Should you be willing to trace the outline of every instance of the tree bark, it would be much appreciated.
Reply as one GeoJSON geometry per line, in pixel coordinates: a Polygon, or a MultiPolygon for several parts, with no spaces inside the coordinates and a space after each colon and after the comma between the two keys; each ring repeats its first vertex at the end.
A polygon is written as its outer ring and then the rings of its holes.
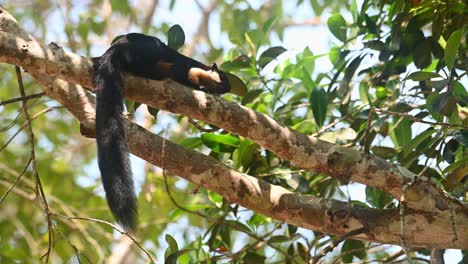
{"type": "MultiPolygon", "coordinates": [[[[291,130],[265,115],[215,96],[192,90],[172,81],[153,81],[126,75],[126,97],[154,107],[185,115],[214,124],[224,129],[243,136],[302,168],[324,173],[337,178],[355,181],[384,190],[405,203],[405,245],[411,247],[452,248],[468,248],[468,206],[450,197],[424,177],[419,178],[404,168],[393,165],[382,159],[320,140],[291,130]]],[[[334,200],[293,193],[281,187],[269,184],[259,179],[238,172],[205,155],[182,147],[149,132],[126,119],[126,131],[131,153],[199,185],[219,193],[229,201],[284,222],[321,232],[340,235],[364,227],[369,231],[354,238],[390,244],[399,244],[401,240],[400,215],[399,209],[384,210],[360,207],[334,200]]],[[[94,108],[95,98],[84,90],[82,85],[92,90],[90,59],[67,52],[52,42],[46,47],[27,34],[4,9],[0,10],[0,61],[21,66],[31,74],[42,86],[45,92],[63,105],[90,131],[94,130],[94,108]]]]}

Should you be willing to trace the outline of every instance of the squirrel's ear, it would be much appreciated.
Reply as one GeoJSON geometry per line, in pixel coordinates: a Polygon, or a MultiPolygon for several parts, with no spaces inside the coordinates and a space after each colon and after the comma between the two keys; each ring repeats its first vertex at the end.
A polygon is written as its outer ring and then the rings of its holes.
{"type": "Polygon", "coordinates": [[[216,63],[212,63],[210,67],[210,70],[213,71],[218,71],[218,68],[216,63]]]}
{"type": "Polygon", "coordinates": [[[230,87],[230,93],[235,94],[240,96],[244,96],[247,92],[247,87],[245,83],[238,77],[237,76],[227,72],[224,72],[225,75],[229,83],[230,87]]]}

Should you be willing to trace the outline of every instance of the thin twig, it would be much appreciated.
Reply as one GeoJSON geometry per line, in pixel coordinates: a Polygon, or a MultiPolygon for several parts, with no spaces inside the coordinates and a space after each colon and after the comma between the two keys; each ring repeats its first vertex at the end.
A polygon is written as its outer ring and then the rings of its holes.
{"type": "Polygon", "coordinates": [[[115,225],[109,222],[99,219],[83,217],[75,217],[62,215],[54,213],[50,213],[51,216],[54,216],[66,219],[73,220],[82,220],[94,222],[104,224],[110,227],[121,234],[126,236],[134,242],[134,244],[144,252],[152,263],[156,263],[150,252],[148,251],[130,234],[119,228],[115,225]]]}
{"type": "Polygon", "coordinates": [[[334,249],[337,246],[342,242],[347,239],[354,236],[364,233],[368,232],[368,230],[365,226],[360,228],[356,229],[349,232],[342,236],[335,239],[325,248],[320,252],[313,257],[312,262],[313,264],[318,263],[319,260],[334,249]]]}
{"type": "Polygon", "coordinates": [[[418,118],[415,117],[406,113],[396,112],[385,110],[377,108],[373,108],[375,112],[377,112],[384,113],[389,115],[402,117],[407,118],[415,122],[417,122],[431,125],[436,126],[436,125],[452,127],[457,127],[468,128],[468,126],[461,124],[454,124],[442,122],[436,122],[426,121],[422,119],[418,118]]]}
{"type": "Polygon", "coordinates": [[[45,92],[41,92],[41,93],[34,94],[15,98],[3,101],[0,101],[0,106],[1,106],[17,102],[22,101],[31,100],[29,99],[39,98],[45,95],[46,94],[45,92]]]}
{"type": "Polygon", "coordinates": [[[204,128],[200,125],[194,120],[190,118],[188,118],[190,124],[191,124],[195,127],[202,132],[208,133],[215,132],[219,130],[221,129],[219,128],[214,128],[208,129],[204,128]]]}
{"type": "Polygon", "coordinates": [[[60,237],[65,240],[70,247],[74,250],[78,263],[82,263],[80,258],[80,254],[81,255],[85,258],[88,263],[92,263],[90,259],[85,255],[78,250],[78,248],[64,235],[57,227],[54,229],[60,237]]]}
{"type": "Polygon", "coordinates": [[[402,249],[409,260],[410,263],[411,261],[411,256],[409,256],[408,251],[406,245],[405,237],[406,229],[405,217],[406,201],[406,195],[407,191],[415,182],[417,178],[416,176],[412,181],[407,183],[403,185],[402,192],[402,194],[400,198],[400,208],[399,212],[400,220],[400,242],[402,249]]]}
{"type": "MultiPolygon", "coordinates": [[[[35,153],[34,134],[32,129],[31,118],[29,114],[26,100],[22,100],[22,110],[27,122],[27,126],[29,142],[30,146],[30,157],[32,164],[32,168],[34,177],[36,181],[36,196],[38,193],[43,203],[44,208],[48,224],[48,248],[45,254],[41,258],[47,257],[45,263],[48,263],[50,255],[52,248],[52,222],[50,216],[49,206],[45,195],[43,189],[42,185],[37,168],[35,153]]],[[[20,67],[15,66],[18,84],[21,96],[21,97],[26,98],[20,67]]]]}
{"type": "Polygon", "coordinates": [[[56,106],[52,107],[46,108],[37,113],[28,120],[25,122],[23,124],[7,141],[4,145],[0,147],[0,151],[3,151],[11,142],[23,129],[27,127],[30,121],[34,120],[40,116],[55,109],[63,108],[63,106],[56,106]]]}
{"type": "MultiPolygon", "coordinates": [[[[165,172],[165,161],[166,142],[164,139],[162,147],[162,160],[161,165],[164,182],[165,188],[166,193],[168,194],[169,198],[174,205],[181,210],[191,214],[196,215],[209,221],[212,222],[225,225],[236,230],[245,234],[255,239],[260,242],[264,242],[270,247],[285,255],[287,258],[288,256],[287,252],[267,241],[265,241],[265,238],[256,235],[241,229],[234,225],[209,216],[201,213],[197,211],[193,211],[189,209],[184,207],[177,202],[173,196],[171,191],[167,180],[167,176],[165,172]]],[[[293,258],[292,261],[295,262],[293,258]]]]}
{"type": "Polygon", "coordinates": [[[12,183],[5,193],[0,199],[0,204],[2,203],[9,193],[15,186],[19,181],[21,178],[25,173],[31,162],[31,158],[30,157],[26,165],[20,174],[16,179],[14,183],[12,183]]]}
{"type": "Polygon", "coordinates": [[[375,108],[371,108],[369,112],[368,118],[367,125],[365,132],[364,141],[364,152],[367,156],[370,152],[369,151],[369,146],[371,142],[369,142],[369,137],[371,126],[372,121],[373,117],[373,114],[375,110],[375,108]]]}

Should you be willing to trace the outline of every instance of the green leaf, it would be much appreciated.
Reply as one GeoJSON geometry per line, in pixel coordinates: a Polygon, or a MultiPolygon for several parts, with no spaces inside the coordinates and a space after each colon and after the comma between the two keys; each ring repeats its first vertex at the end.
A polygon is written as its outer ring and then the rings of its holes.
{"type": "Polygon", "coordinates": [[[419,42],[418,46],[413,52],[413,56],[414,64],[420,69],[424,68],[430,65],[432,60],[431,53],[431,42],[427,37],[419,42]]]}
{"type": "Polygon", "coordinates": [[[330,30],[335,37],[343,42],[345,42],[347,38],[346,29],[346,22],[342,15],[340,14],[335,14],[328,19],[327,23],[330,30]]]}
{"type": "Polygon", "coordinates": [[[404,81],[409,79],[415,81],[423,81],[428,80],[432,78],[440,78],[442,77],[438,74],[433,72],[429,72],[419,71],[418,72],[414,72],[412,73],[404,79],[404,81]]]}
{"type": "Polygon", "coordinates": [[[406,145],[404,147],[402,155],[405,157],[411,154],[412,153],[414,148],[415,148],[425,140],[428,138],[438,130],[431,128],[429,128],[429,129],[419,134],[414,138],[406,145]]]}
{"type": "Polygon", "coordinates": [[[256,90],[251,90],[243,97],[242,101],[242,105],[245,105],[252,102],[260,96],[260,95],[263,91],[263,89],[254,89],[256,90]]]}
{"type": "Polygon", "coordinates": [[[350,62],[345,70],[345,74],[343,78],[340,82],[338,92],[340,97],[345,95],[348,93],[350,85],[351,80],[355,73],[357,69],[360,65],[362,60],[365,57],[358,56],[350,62]]]}
{"type": "Polygon", "coordinates": [[[348,127],[343,127],[345,128],[340,128],[335,131],[336,138],[342,141],[348,141],[353,140],[356,138],[357,134],[353,129],[348,127]]]}
{"type": "Polygon", "coordinates": [[[454,133],[455,139],[462,145],[466,148],[468,148],[468,129],[464,129],[466,130],[459,130],[454,133]]]}
{"type": "Polygon", "coordinates": [[[236,168],[240,168],[240,166],[248,167],[253,160],[258,147],[258,145],[248,140],[243,140],[240,144],[238,148],[234,151],[233,156],[234,165],[236,168]]]}
{"type": "Polygon", "coordinates": [[[253,38],[255,37],[255,33],[257,32],[252,31],[244,33],[245,40],[247,43],[249,47],[250,51],[251,54],[256,55],[257,47],[255,46],[253,38]]]}
{"type": "Polygon", "coordinates": [[[444,55],[445,62],[449,70],[451,71],[454,65],[458,48],[459,48],[463,31],[464,30],[460,29],[452,33],[447,42],[447,44],[445,48],[444,55]]]}
{"type": "Polygon", "coordinates": [[[426,106],[431,113],[432,114],[442,114],[447,117],[451,115],[457,108],[456,103],[456,99],[448,92],[444,92],[446,93],[431,93],[426,101],[426,106]]]}
{"type": "Polygon", "coordinates": [[[299,242],[297,244],[297,250],[300,256],[303,260],[309,259],[310,257],[309,251],[307,247],[303,244],[299,242]]]}
{"type": "Polygon", "coordinates": [[[352,2],[350,6],[350,13],[351,13],[353,18],[353,22],[357,22],[359,14],[359,13],[357,5],[357,1],[356,0],[352,0],[352,2]]]}
{"type": "Polygon", "coordinates": [[[181,141],[177,143],[183,146],[191,149],[195,149],[201,147],[203,144],[202,140],[198,137],[195,137],[191,138],[185,138],[181,141]]]}
{"type": "Polygon", "coordinates": [[[126,35],[119,35],[117,36],[112,40],[111,44],[113,44],[119,40],[126,35]]]}
{"type": "Polygon", "coordinates": [[[369,95],[369,87],[368,83],[363,81],[364,82],[361,82],[359,86],[359,91],[360,99],[364,105],[369,104],[370,100],[369,95]]]}
{"type": "Polygon", "coordinates": [[[262,29],[264,33],[268,33],[271,29],[274,24],[275,24],[278,19],[278,18],[279,17],[276,16],[272,17],[265,22],[262,29]]]}
{"type": "Polygon", "coordinates": [[[180,49],[184,44],[185,40],[185,35],[183,30],[181,26],[177,24],[175,25],[173,25],[168,31],[168,46],[173,49],[176,50],[180,49]]]}
{"type": "Polygon", "coordinates": [[[401,117],[394,117],[393,120],[394,120],[393,127],[393,131],[391,134],[391,138],[394,144],[399,147],[403,147],[407,145],[411,140],[412,132],[411,125],[411,121],[407,118],[401,117]]]}
{"type": "Polygon", "coordinates": [[[226,152],[230,152],[234,150],[239,144],[239,139],[236,137],[231,135],[225,134],[220,134],[206,133],[201,136],[201,138],[204,144],[215,152],[218,153],[226,152]]]}
{"type": "Polygon", "coordinates": [[[326,91],[322,88],[320,87],[316,87],[316,88],[312,90],[309,100],[311,105],[311,109],[315,120],[318,126],[321,127],[324,123],[326,119],[327,110],[328,104],[328,95],[326,91]]]}
{"type": "Polygon", "coordinates": [[[257,45],[257,49],[260,48],[268,37],[269,33],[271,29],[278,19],[278,16],[274,16],[270,18],[263,24],[262,31],[261,38],[259,38],[259,41],[255,44],[257,45]]]}
{"type": "Polygon", "coordinates": [[[208,196],[211,202],[216,204],[217,203],[221,203],[223,201],[223,197],[220,195],[212,191],[208,191],[208,196]]]}
{"type": "Polygon", "coordinates": [[[341,49],[338,47],[332,47],[329,52],[329,60],[335,65],[337,64],[341,57],[341,49]]]}
{"type": "Polygon", "coordinates": [[[248,90],[246,85],[240,78],[235,75],[228,72],[224,72],[224,74],[226,77],[229,83],[230,87],[230,93],[240,96],[244,96],[247,92],[248,90]]]}
{"type": "Polygon", "coordinates": [[[459,144],[456,139],[452,138],[450,141],[445,144],[445,146],[443,150],[442,157],[449,163],[453,163],[455,160],[456,151],[457,151],[459,144]]]}
{"type": "Polygon", "coordinates": [[[348,252],[349,252],[342,256],[342,259],[344,263],[348,263],[352,262],[354,256],[360,259],[364,259],[366,256],[365,244],[362,241],[349,239],[344,242],[341,250],[343,253],[348,252]]]}
{"type": "Polygon", "coordinates": [[[223,71],[234,72],[238,71],[242,69],[246,69],[251,68],[253,63],[252,64],[253,60],[252,58],[245,55],[242,55],[230,61],[226,61],[218,67],[223,71]]]}
{"type": "Polygon", "coordinates": [[[284,47],[280,46],[277,46],[269,48],[263,52],[260,56],[258,60],[258,64],[260,68],[263,68],[269,63],[281,54],[285,52],[286,50],[284,47]]]}
{"type": "Polygon", "coordinates": [[[130,13],[131,9],[127,0],[110,0],[111,6],[112,6],[112,10],[120,13],[123,15],[127,15],[130,13]]]}
{"type": "Polygon", "coordinates": [[[270,243],[281,243],[289,241],[291,239],[287,236],[283,235],[278,235],[271,237],[269,240],[270,243]]]}
{"type": "Polygon", "coordinates": [[[317,131],[317,125],[312,120],[308,119],[303,119],[305,120],[300,121],[292,126],[293,129],[299,132],[306,134],[312,134],[312,133],[317,131]]]}
{"type": "Polygon", "coordinates": [[[242,260],[242,263],[251,264],[260,264],[265,263],[266,257],[258,254],[254,252],[247,252],[244,256],[242,260]]]}
{"type": "Polygon", "coordinates": [[[452,83],[452,95],[458,100],[460,105],[468,105],[468,94],[467,90],[463,85],[463,84],[457,81],[456,81],[452,83]]]}
{"type": "Polygon", "coordinates": [[[382,146],[376,146],[371,149],[373,154],[382,158],[386,159],[390,159],[394,157],[399,153],[393,148],[382,146]]]}
{"type": "Polygon", "coordinates": [[[79,34],[82,39],[87,39],[90,27],[90,24],[88,23],[82,23],[84,22],[78,24],[77,30],[79,34]]]}
{"type": "Polygon", "coordinates": [[[154,107],[147,106],[147,109],[149,113],[153,116],[156,121],[157,119],[157,114],[159,113],[160,109],[152,108],[154,107]]]}
{"type": "Polygon", "coordinates": [[[165,239],[168,244],[169,247],[168,248],[166,251],[167,255],[170,255],[175,253],[179,251],[178,245],[177,242],[174,237],[173,238],[170,234],[166,234],[165,239]]]}
{"type": "Polygon", "coordinates": [[[466,156],[462,158],[451,164],[444,169],[443,174],[447,174],[450,173],[456,169],[463,166],[467,166],[465,165],[468,164],[468,156],[466,156]]]}
{"type": "Polygon", "coordinates": [[[249,233],[253,231],[246,225],[238,221],[230,220],[226,220],[225,223],[232,227],[236,230],[241,231],[239,232],[249,233]]]}
{"type": "Polygon", "coordinates": [[[376,188],[367,186],[365,190],[366,198],[366,202],[380,209],[382,209],[389,203],[394,199],[391,196],[384,192],[376,188]]]}

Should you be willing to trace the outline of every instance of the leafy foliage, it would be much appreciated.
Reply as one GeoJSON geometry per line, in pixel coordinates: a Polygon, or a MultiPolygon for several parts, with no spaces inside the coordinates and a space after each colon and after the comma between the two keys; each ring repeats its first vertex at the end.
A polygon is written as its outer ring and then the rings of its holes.
{"type": "MultiPolygon", "coordinates": [[[[192,55],[208,62],[222,61],[220,68],[237,76],[247,83],[248,91],[245,96],[224,95],[225,99],[235,101],[303,133],[363,151],[368,145],[372,154],[429,178],[459,200],[468,200],[468,131],[467,54],[467,3],[461,0],[444,1],[366,0],[359,6],[357,0],[321,1],[296,1],[288,4],[322,17],[320,28],[328,28],[329,51],[318,55],[312,41],[326,36],[306,36],[312,45],[296,50],[282,44],[297,16],[281,1],[275,0],[266,5],[255,5],[250,1],[219,1],[214,7],[218,15],[210,17],[209,31],[192,55]],[[212,27],[219,24],[219,32],[214,36],[212,27]]],[[[260,214],[229,203],[217,194],[173,177],[164,178],[159,170],[146,169],[142,176],[141,163],[133,162],[138,171],[140,226],[137,236],[148,251],[169,263],[268,263],[272,262],[301,263],[309,261],[332,242],[333,237],[277,222],[260,214]]],[[[201,151],[240,171],[293,191],[325,198],[349,200],[364,207],[395,208],[398,201],[380,190],[368,186],[357,198],[347,196],[346,188],[353,196],[359,189],[323,174],[305,171],[245,138],[203,123],[196,127],[188,125],[187,119],[149,108],[152,118],[145,119],[148,129],[164,134],[178,144],[201,151]],[[169,123],[172,130],[165,131],[169,123]]],[[[108,212],[96,167],[94,141],[81,137],[78,123],[64,109],[55,109],[33,120],[39,174],[53,212],[60,215],[88,217],[114,221],[108,212]]],[[[59,11],[46,0],[24,7],[7,6],[26,29],[49,41],[59,38],[74,51],[90,56],[99,54],[98,37],[123,34],[123,29],[110,23],[114,19],[154,35],[167,35],[168,45],[175,49],[190,50],[185,38],[183,19],[168,22],[155,16],[156,26],[144,25],[146,10],[141,10],[130,1],[112,0],[110,18],[103,15],[99,1],[82,6],[79,1],[66,8],[67,23],[44,23],[44,14],[59,11]],[[60,36],[50,35],[61,24],[65,25],[60,36]]],[[[29,168],[17,185],[0,204],[0,262],[26,262],[40,257],[48,247],[48,223],[39,202],[35,198],[35,183],[29,168]]],[[[53,219],[54,231],[53,258],[58,261],[102,262],[112,252],[117,242],[109,226],[90,221],[72,220],[57,217],[53,219]]],[[[17,103],[0,106],[0,194],[4,194],[15,181],[29,159],[28,140],[24,130],[15,135],[25,121],[17,103]]],[[[381,261],[390,255],[389,251],[369,252],[375,243],[346,239],[335,252],[326,258],[348,263],[356,261],[381,261]]],[[[19,97],[13,66],[1,64],[0,101],[19,97]]],[[[46,97],[28,101],[30,114],[59,105],[46,97]]],[[[128,102],[126,109],[141,118],[144,110],[138,103],[128,102]]],[[[25,80],[28,94],[39,93],[41,88],[29,78],[25,80]]],[[[169,4],[170,13],[182,8],[189,2],[172,0],[169,4]]],[[[426,258],[427,252],[409,248],[411,254],[426,258]]],[[[136,259],[148,261],[142,253],[136,259]]]]}

